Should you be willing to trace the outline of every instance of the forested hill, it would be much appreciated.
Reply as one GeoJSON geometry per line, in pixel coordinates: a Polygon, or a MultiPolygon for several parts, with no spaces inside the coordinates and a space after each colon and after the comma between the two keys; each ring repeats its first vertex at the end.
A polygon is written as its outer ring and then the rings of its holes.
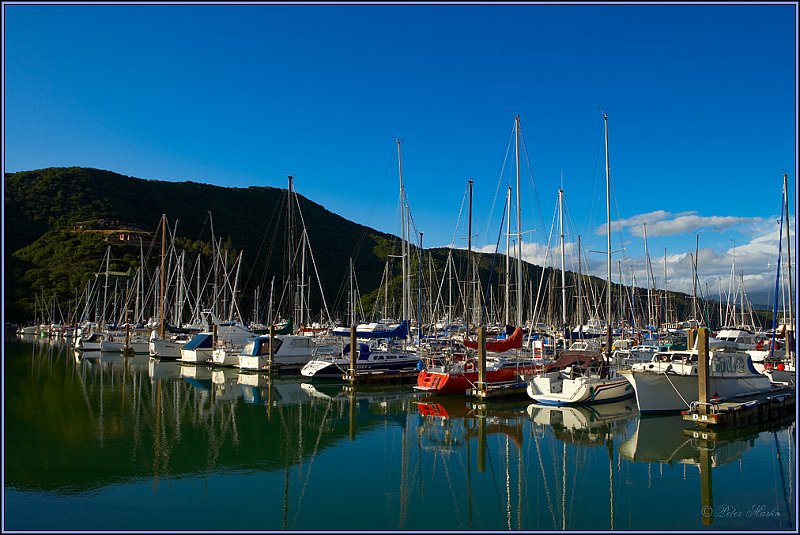
{"type": "MultiPolygon", "coordinates": [[[[161,215],[166,214],[171,228],[177,227],[178,246],[190,252],[210,252],[212,222],[214,235],[229,251],[229,264],[244,250],[239,289],[242,297],[250,296],[247,313],[241,303],[243,315],[251,316],[253,291],[260,284],[262,297],[268,292],[271,279],[275,276],[276,295],[280,290],[285,269],[287,189],[267,187],[229,188],[191,182],[174,182],[140,179],[98,169],[71,167],[19,172],[5,175],[4,238],[5,270],[5,310],[8,321],[33,319],[34,294],[44,294],[47,301],[55,293],[63,309],[98,271],[108,245],[112,245],[110,271],[125,271],[138,268],[140,255],[139,236],[143,236],[143,249],[155,257],[160,256],[160,235],[156,236],[161,215]],[[126,243],[111,236],[111,230],[143,231],[126,243]]],[[[399,239],[347,220],[298,194],[301,210],[329,306],[347,284],[350,257],[354,258],[356,273],[362,288],[377,288],[381,282],[386,254],[399,254],[399,239]]],[[[295,215],[295,227],[300,229],[300,217],[295,215]]],[[[187,256],[187,264],[195,259],[187,256]]]]}
{"type": "MultiPolygon", "coordinates": [[[[69,167],[5,174],[4,239],[5,277],[4,292],[5,320],[13,323],[35,320],[37,300],[46,303],[48,312],[56,302],[65,320],[88,284],[106,269],[101,264],[110,245],[109,272],[115,273],[122,292],[144,257],[149,306],[154,308],[153,291],[161,251],[160,220],[164,213],[175,236],[175,250],[186,252],[184,270],[191,289],[197,288],[196,262],[200,261],[203,282],[211,271],[212,230],[230,272],[240,252],[244,255],[238,270],[237,300],[243,321],[253,321],[255,289],[259,288],[259,321],[263,319],[270,287],[274,280],[273,310],[284,317],[291,314],[286,279],[297,280],[302,223],[297,210],[288,211],[288,189],[267,187],[229,188],[191,182],[147,180],[96,169],[69,167]],[[289,269],[289,250],[294,251],[294,269],[289,269]]],[[[347,320],[350,262],[352,257],[361,307],[359,320],[373,320],[385,307],[389,316],[400,317],[401,271],[399,260],[386,258],[400,254],[400,239],[348,220],[299,195],[298,201],[314,260],[307,259],[306,284],[310,283],[310,298],[305,294],[315,319],[323,312],[322,295],[332,317],[347,320]],[[389,279],[389,291],[386,295],[385,273],[389,279]],[[323,288],[320,292],[316,272],[323,288]]],[[[412,295],[424,320],[444,315],[441,308],[432,313],[437,296],[448,302],[450,294],[443,288],[448,249],[426,249],[423,265],[422,290],[418,291],[418,250],[411,246],[412,295]]],[[[525,318],[532,317],[536,307],[540,321],[560,323],[560,293],[552,290],[561,284],[552,270],[524,263],[525,318]]],[[[498,321],[500,296],[504,294],[502,260],[495,255],[475,254],[482,292],[490,301],[485,312],[498,321]]],[[[463,315],[467,273],[466,251],[455,249],[452,274],[454,315],[463,315]]],[[[687,295],[671,293],[670,302],[677,318],[687,318],[687,295]]],[[[585,275],[583,296],[603,294],[605,282],[585,275]]],[[[576,303],[576,274],[567,273],[567,303],[576,303]]],[[[614,299],[614,314],[630,315],[628,304],[614,299]]],[[[576,325],[576,312],[568,310],[568,324],[576,325]]],[[[635,309],[643,310],[641,290],[636,297],[635,309]]],[[[614,284],[612,296],[622,295],[614,284]]],[[[210,306],[209,298],[204,298],[201,306],[210,306]]],[[[584,308],[590,316],[591,303],[584,308]]]]}

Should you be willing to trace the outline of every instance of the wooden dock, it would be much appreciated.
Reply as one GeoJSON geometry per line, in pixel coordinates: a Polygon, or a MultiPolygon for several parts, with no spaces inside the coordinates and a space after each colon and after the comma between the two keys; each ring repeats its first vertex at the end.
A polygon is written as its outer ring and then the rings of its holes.
{"type": "Polygon", "coordinates": [[[720,430],[741,428],[758,425],[763,423],[776,422],[794,417],[796,413],[796,390],[792,388],[781,388],[769,392],[740,399],[702,404],[694,401],[689,410],[681,412],[683,420],[696,423],[700,430],[720,430]]]}
{"type": "Polygon", "coordinates": [[[342,379],[352,384],[394,384],[415,382],[419,374],[418,370],[415,369],[411,370],[389,370],[358,372],[354,374],[346,373],[342,376],[342,379]]]}
{"type": "Polygon", "coordinates": [[[474,387],[466,391],[466,394],[471,397],[478,398],[479,400],[516,397],[523,397],[527,396],[527,382],[509,382],[507,383],[487,384],[485,388],[480,388],[474,387]]]}

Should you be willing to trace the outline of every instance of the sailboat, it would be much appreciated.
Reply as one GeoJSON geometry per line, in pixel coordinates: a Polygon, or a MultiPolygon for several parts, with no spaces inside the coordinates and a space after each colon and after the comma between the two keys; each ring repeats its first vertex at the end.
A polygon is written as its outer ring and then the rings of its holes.
{"type": "Polygon", "coordinates": [[[780,222],[781,228],[784,224],[784,214],[786,221],[787,260],[787,269],[789,317],[778,330],[778,305],[779,289],[781,285],[781,271],[782,228],[779,235],[778,257],[774,300],[772,333],[769,339],[762,342],[753,349],[747,351],[751,356],[755,369],[768,376],[773,383],[791,385],[796,385],[796,356],[794,351],[795,347],[793,337],[794,331],[790,328],[793,324],[793,295],[791,285],[792,278],[791,267],[791,243],[789,234],[788,177],[784,173],[783,200],[782,214],[780,222]],[[779,340],[779,334],[785,341],[785,350],[781,351],[782,347],[779,340]]]}
{"type": "Polygon", "coordinates": [[[608,149],[607,115],[603,113],[604,122],[606,170],[607,238],[606,320],[607,334],[605,359],[598,353],[586,351],[566,351],[544,372],[531,378],[527,387],[527,393],[533,399],[541,404],[560,405],[608,403],[631,397],[634,393],[631,384],[613,368],[608,365],[612,348],[611,335],[611,238],[610,203],[610,175],[608,149]]]}
{"type": "MultiPolygon", "coordinates": [[[[541,362],[515,351],[522,346],[523,333],[522,324],[522,286],[521,231],[519,147],[520,120],[517,114],[514,125],[516,156],[517,196],[517,315],[516,320],[517,326],[513,334],[505,340],[495,340],[487,343],[487,351],[492,353],[486,357],[485,381],[486,385],[517,382],[520,376],[529,376],[541,370],[542,366],[541,362]]],[[[459,352],[453,354],[451,358],[438,362],[432,358],[430,366],[420,371],[414,389],[439,394],[465,394],[479,379],[478,361],[476,357],[459,352]]],[[[468,259],[471,259],[472,191],[473,180],[469,180],[469,208],[468,259]]],[[[465,336],[463,344],[467,347],[476,348],[478,343],[465,336]]]]}
{"type": "MultiPolygon", "coordinates": [[[[420,360],[416,352],[404,347],[398,347],[397,340],[405,340],[409,331],[409,320],[403,320],[400,325],[392,329],[377,329],[359,330],[356,326],[356,338],[362,340],[357,344],[355,366],[355,372],[388,372],[411,371],[416,370],[420,360]]],[[[349,371],[351,347],[347,342],[339,353],[330,353],[318,352],[300,371],[301,375],[309,377],[341,377],[349,371]]],[[[350,309],[351,325],[356,325],[356,295],[354,283],[354,270],[351,258],[350,263],[350,309]]],[[[337,327],[332,334],[336,336],[351,336],[351,327],[337,327]]]]}

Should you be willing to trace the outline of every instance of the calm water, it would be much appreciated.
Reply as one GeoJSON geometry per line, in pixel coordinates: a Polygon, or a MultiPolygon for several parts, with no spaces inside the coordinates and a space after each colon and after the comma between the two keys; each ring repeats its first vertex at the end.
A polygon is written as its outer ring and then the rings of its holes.
{"type": "Polygon", "coordinates": [[[719,442],[706,449],[684,434],[680,417],[639,418],[634,401],[585,409],[546,409],[523,401],[474,406],[464,398],[423,396],[407,386],[349,392],[344,384],[249,374],[97,353],[78,356],[62,344],[6,337],[4,347],[4,530],[298,530],[796,530],[796,440],[794,423],[719,442]]]}

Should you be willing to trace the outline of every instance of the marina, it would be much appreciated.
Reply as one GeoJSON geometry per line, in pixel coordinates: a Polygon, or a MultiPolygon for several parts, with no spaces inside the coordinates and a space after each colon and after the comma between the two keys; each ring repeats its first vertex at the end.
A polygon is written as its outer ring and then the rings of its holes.
{"type": "Polygon", "coordinates": [[[515,530],[796,530],[796,432],[794,419],[705,443],[689,435],[693,426],[679,415],[641,417],[634,399],[592,406],[546,406],[524,399],[473,401],[464,396],[433,396],[404,385],[353,385],[340,380],[309,381],[303,376],[271,375],[134,356],[84,352],[80,359],[63,341],[5,335],[6,426],[16,431],[6,434],[6,530],[101,530],[112,524],[117,530],[328,530],[515,530]],[[713,515],[704,508],[706,477],[713,477],[713,515]],[[343,506],[343,496],[358,496],[358,507],[343,506]]]}
{"type": "Polygon", "coordinates": [[[347,3],[310,7],[289,2],[164,6],[146,1],[111,6],[3,4],[5,124],[4,181],[4,469],[3,532],[552,532],[797,532],[797,237],[797,3],[705,4],[413,3],[347,3]]]}

